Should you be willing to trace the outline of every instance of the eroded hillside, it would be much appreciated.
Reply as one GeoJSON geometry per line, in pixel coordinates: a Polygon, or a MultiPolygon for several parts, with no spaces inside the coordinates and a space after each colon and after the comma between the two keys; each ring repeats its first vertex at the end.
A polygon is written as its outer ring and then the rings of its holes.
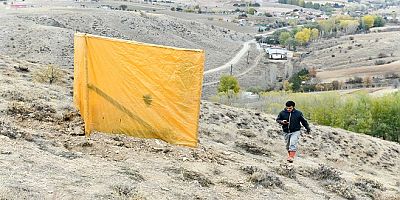
{"type": "Polygon", "coordinates": [[[109,135],[101,133],[95,133],[88,138],[81,136],[83,123],[73,106],[68,70],[59,72],[64,75],[52,84],[42,83],[39,75],[47,66],[5,56],[0,57],[0,199],[285,199],[289,198],[294,199],[400,199],[400,193],[400,145],[398,144],[330,127],[312,126],[312,133],[301,137],[299,153],[294,164],[288,165],[285,161],[286,155],[280,128],[275,122],[273,116],[244,109],[234,108],[203,101],[201,107],[199,136],[200,144],[198,148],[189,148],[171,145],[158,140],[133,138],[120,135],[109,135]]]}

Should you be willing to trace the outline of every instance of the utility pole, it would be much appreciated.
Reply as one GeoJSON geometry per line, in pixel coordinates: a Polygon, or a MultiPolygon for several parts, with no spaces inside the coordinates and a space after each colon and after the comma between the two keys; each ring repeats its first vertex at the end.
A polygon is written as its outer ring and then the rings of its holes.
{"type": "Polygon", "coordinates": [[[249,64],[249,52],[248,50],[247,59],[247,64],[249,64]]]}
{"type": "Polygon", "coordinates": [[[230,74],[232,77],[233,73],[233,64],[231,64],[230,70],[230,74]]]}

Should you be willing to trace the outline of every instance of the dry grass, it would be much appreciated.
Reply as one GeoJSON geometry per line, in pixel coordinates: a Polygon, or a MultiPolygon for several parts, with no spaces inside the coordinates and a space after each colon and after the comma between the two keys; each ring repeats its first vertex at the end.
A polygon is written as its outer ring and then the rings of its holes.
{"type": "Polygon", "coordinates": [[[328,69],[319,71],[317,74],[317,78],[318,78],[323,82],[331,82],[335,80],[341,81],[345,81],[349,79],[349,78],[360,77],[377,77],[381,76],[383,77],[388,74],[392,73],[396,73],[400,74],[400,61],[398,61],[391,63],[377,66],[377,65],[372,66],[356,67],[344,69],[330,70],[328,69]]]}

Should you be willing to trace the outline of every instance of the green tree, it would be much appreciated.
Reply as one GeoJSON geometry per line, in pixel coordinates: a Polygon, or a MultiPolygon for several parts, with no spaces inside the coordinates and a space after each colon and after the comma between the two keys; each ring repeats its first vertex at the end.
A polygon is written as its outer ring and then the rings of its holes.
{"type": "Polygon", "coordinates": [[[309,1],[305,3],[305,8],[313,8],[313,3],[310,1],[309,1]]]}
{"type": "Polygon", "coordinates": [[[280,44],[285,46],[287,45],[287,41],[291,36],[289,32],[282,32],[279,37],[279,42],[280,44]]]}
{"type": "Polygon", "coordinates": [[[297,43],[295,39],[292,37],[290,37],[286,42],[287,45],[289,50],[294,50],[292,51],[296,50],[297,43]]]}
{"type": "Polygon", "coordinates": [[[237,93],[241,90],[240,89],[239,83],[236,77],[228,75],[224,75],[220,78],[220,82],[217,90],[218,90],[219,93],[224,92],[222,93],[227,93],[230,91],[234,91],[232,92],[237,93]]]}
{"type": "Polygon", "coordinates": [[[385,24],[385,20],[380,16],[374,16],[374,25],[372,26],[377,27],[383,27],[385,24]]]}
{"type": "Polygon", "coordinates": [[[319,3],[314,3],[313,6],[314,9],[319,10],[320,8],[321,7],[319,3]]]}
{"type": "Polygon", "coordinates": [[[281,33],[285,32],[289,32],[288,31],[287,29],[281,29],[274,31],[274,33],[272,35],[273,40],[277,41],[276,42],[275,44],[279,42],[281,33]]]}
{"type": "Polygon", "coordinates": [[[289,81],[292,84],[291,89],[294,91],[300,91],[301,87],[302,81],[308,80],[309,78],[309,71],[307,69],[303,69],[301,70],[290,78],[289,81]]]}

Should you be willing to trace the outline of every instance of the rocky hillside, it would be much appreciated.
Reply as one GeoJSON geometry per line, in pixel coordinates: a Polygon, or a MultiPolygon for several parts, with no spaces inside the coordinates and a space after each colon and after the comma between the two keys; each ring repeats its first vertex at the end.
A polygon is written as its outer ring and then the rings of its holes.
{"type": "Polygon", "coordinates": [[[199,136],[200,144],[198,148],[189,148],[171,145],[155,139],[140,139],[123,136],[96,133],[87,138],[82,135],[82,122],[78,114],[73,108],[69,75],[68,71],[59,70],[59,77],[51,85],[43,82],[42,76],[45,72],[46,66],[6,56],[0,56],[0,199],[289,199],[400,199],[400,145],[398,144],[330,127],[312,126],[312,133],[301,137],[299,153],[294,163],[289,165],[285,162],[286,156],[283,139],[279,127],[275,122],[273,116],[248,110],[225,106],[203,101],[201,107],[199,136]]]}

